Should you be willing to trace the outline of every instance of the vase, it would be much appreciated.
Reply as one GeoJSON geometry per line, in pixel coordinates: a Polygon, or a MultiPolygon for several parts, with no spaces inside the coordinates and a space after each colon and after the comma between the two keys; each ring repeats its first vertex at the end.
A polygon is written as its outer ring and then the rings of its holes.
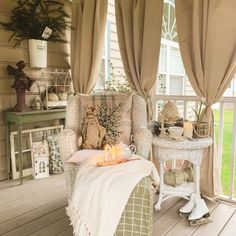
{"type": "Polygon", "coordinates": [[[47,67],[47,41],[43,40],[39,40],[31,39],[29,41],[29,47],[30,63],[30,67],[35,68],[43,68],[47,67]]]}

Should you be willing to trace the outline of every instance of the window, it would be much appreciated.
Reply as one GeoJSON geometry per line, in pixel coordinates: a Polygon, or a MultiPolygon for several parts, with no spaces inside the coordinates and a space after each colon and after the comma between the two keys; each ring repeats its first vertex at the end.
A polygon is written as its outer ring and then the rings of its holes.
{"type": "Polygon", "coordinates": [[[229,97],[235,97],[236,95],[236,75],[235,75],[231,82],[229,86],[226,90],[224,94],[224,96],[229,97]]]}
{"type": "Polygon", "coordinates": [[[178,42],[176,26],[175,7],[174,0],[165,0],[164,5],[163,19],[162,28],[162,34],[160,54],[159,63],[158,73],[157,88],[157,94],[165,95],[163,94],[172,95],[185,95],[185,87],[186,75],[183,64],[181,56],[178,42]]]}
{"type": "Polygon", "coordinates": [[[105,87],[105,81],[109,80],[110,78],[110,64],[109,66],[110,60],[110,21],[108,20],[106,24],[105,35],[105,37],[103,51],[101,65],[99,75],[95,88],[95,90],[103,90],[105,87]]]}

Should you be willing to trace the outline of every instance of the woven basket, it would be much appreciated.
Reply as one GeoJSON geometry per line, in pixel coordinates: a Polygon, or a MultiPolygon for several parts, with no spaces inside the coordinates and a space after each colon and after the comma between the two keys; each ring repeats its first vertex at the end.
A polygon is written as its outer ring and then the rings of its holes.
{"type": "Polygon", "coordinates": [[[202,123],[195,122],[194,124],[193,122],[194,136],[196,138],[204,138],[209,136],[209,124],[206,122],[200,122],[202,123]]]}
{"type": "Polygon", "coordinates": [[[171,169],[167,171],[164,175],[164,183],[171,186],[176,187],[182,185],[185,181],[189,182],[193,182],[194,177],[193,176],[194,174],[193,169],[192,167],[188,167],[181,170],[177,169],[171,169]]]}
{"type": "Polygon", "coordinates": [[[172,123],[179,119],[180,118],[178,110],[176,106],[173,102],[169,101],[164,105],[164,106],[161,112],[161,116],[164,117],[164,122],[167,123],[172,123]]]}

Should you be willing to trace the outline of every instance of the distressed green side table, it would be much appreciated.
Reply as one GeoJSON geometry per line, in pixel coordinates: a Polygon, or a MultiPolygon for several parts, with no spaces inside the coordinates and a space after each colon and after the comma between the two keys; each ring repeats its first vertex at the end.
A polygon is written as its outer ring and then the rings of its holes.
{"type": "Polygon", "coordinates": [[[24,124],[38,122],[54,120],[65,120],[65,109],[55,109],[51,110],[34,111],[24,112],[15,112],[8,110],[7,110],[3,112],[5,123],[6,121],[6,140],[7,162],[7,175],[9,180],[11,174],[10,171],[10,125],[14,123],[17,127],[17,139],[19,150],[19,172],[20,184],[24,183],[23,182],[23,161],[22,156],[23,158],[22,151],[22,129],[24,124]]]}

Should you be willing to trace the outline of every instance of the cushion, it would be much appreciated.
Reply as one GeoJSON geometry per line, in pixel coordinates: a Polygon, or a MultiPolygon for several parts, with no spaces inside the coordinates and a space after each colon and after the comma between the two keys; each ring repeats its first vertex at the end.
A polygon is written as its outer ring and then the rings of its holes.
{"type": "Polygon", "coordinates": [[[57,138],[55,136],[51,136],[47,138],[47,140],[49,148],[49,171],[51,174],[62,173],[64,169],[63,168],[63,163],[59,150],[57,138]]]}
{"type": "Polygon", "coordinates": [[[106,143],[111,145],[121,141],[124,143],[129,144],[131,132],[131,114],[132,98],[132,94],[111,94],[107,95],[80,95],[79,104],[79,111],[80,131],[83,138],[82,149],[101,149],[106,143]]]}
{"type": "Polygon", "coordinates": [[[103,150],[88,149],[84,149],[82,150],[76,151],[71,157],[71,158],[67,160],[67,162],[72,163],[80,163],[85,160],[93,156],[103,156],[103,150]]]}

